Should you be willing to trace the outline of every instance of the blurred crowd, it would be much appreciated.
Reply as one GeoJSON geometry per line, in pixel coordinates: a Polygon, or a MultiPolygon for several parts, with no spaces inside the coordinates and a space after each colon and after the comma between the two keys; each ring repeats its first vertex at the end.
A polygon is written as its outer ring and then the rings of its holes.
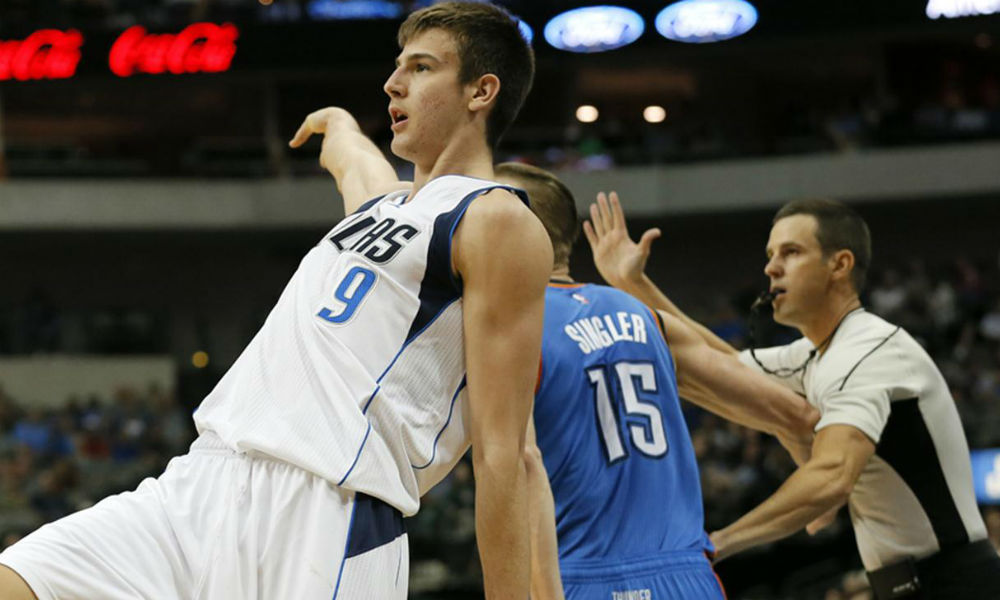
{"type": "MultiPolygon", "coordinates": [[[[0,389],[0,532],[4,546],[39,525],[89,505],[108,494],[133,488],[143,477],[159,473],[171,456],[184,452],[194,435],[190,412],[182,407],[171,391],[152,387],[146,390],[120,389],[113,398],[73,397],[57,408],[44,409],[20,404],[0,389]]],[[[971,447],[1000,447],[1000,267],[961,259],[932,269],[920,260],[874,272],[865,298],[868,309],[904,327],[928,349],[950,383],[971,447]]],[[[685,413],[701,470],[707,530],[724,526],[767,497],[794,469],[789,457],[771,438],[737,427],[685,403],[685,413]]],[[[425,496],[420,514],[407,525],[412,545],[412,590],[415,597],[431,597],[445,588],[455,591],[476,589],[480,577],[474,538],[474,497],[472,467],[466,458],[445,481],[425,496]]],[[[827,600],[868,598],[864,577],[832,567],[835,572],[818,574],[817,597],[827,600]]],[[[725,302],[707,303],[715,312],[701,315],[719,335],[740,347],[747,345],[748,321],[725,302]]],[[[50,330],[60,320],[50,317],[27,320],[39,329],[24,338],[39,341],[35,351],[44,351],[46,340],[61,338],[50,330]]],[[[992,542],[1000,549],[1000,508],[985,508],[992,542]]],[[[821,544],[849,533],[844,513],[838,523],[812,543],[821,544]]],[[[794,334],[788,330],[765,328],[761,344],[785,342],[794,334]]],[[[780,584],[743,598],[784,598],[780,584]]]]}
{"type": "Polygon", "coordinates": [[[134,488],[144,478],[161,472],[170,458],[185,452],[194,435],[190,412],[182,408],[170,391],[151,386],[147,390],[119,389],[113,398],[71,397],[56,409],[22,405],[0,388],[0,536],[0,547],[5,547],[40,525],[89,506],[107,495],[134,488]]]}
{"type": "MultiPolygon", "coordinates": [[[[519,144],[504,144],[512,158],[548,168],[588,171],[608,169],[618,165],[657,164],[746,157],[824,152],[850,152],[865,148],[983,140],[1000,138],[1000,75],[957,60],[940,59],[923,74],[927,86],[916,90],[906,82],[893,89],[863,95],[831,94],[825,103],[798,99],[793,95],[775,100],[776,108],[754,114],[752,127],[741,117],[720,115],[716,108],[688,100],[669,107],[669,117],[662,123],[627,122],[614,115],[591,124],[574,123],[565,128],[560,139],[522,139],[519,144]]],[[[911,65],[901,65],[901,70],[913,69],[911,65]]]]}

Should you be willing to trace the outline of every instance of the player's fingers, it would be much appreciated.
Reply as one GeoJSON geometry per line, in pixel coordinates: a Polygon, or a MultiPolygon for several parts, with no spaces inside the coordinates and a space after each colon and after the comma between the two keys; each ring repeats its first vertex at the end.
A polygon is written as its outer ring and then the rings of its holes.
{"type": "MultiPolygon", "coordinates": [[[[594,224],[598,231],[603,233],[607,230],[610,224],[604,221],[603,215],[600,212],[598,207],[597,217],[599,221],[594,223],[594,224]]],[[[599,207],[599,203],[606,200],[606,194],[603,192],[599,192],[595,199],[595,203],[591,203],[593,207],[596,203],[599,207]]]]}
{"type": "Polygon", "coordinates": [[[653,241],[661,236],[661,230],[658,228],[653,228],[643,233],[639,242],[639,246],[644,254],[649,254],[653,241]]]}
{"type": "Polygon", "coordinates": [[[300,126],[293,137],[289,142],[289,146],[293,148],[298,148],[307,141],[312,134],[309,124],[309,118],[307,117],[300,126]]]}
{"type": "MultiPolygon", "coordinates": [[[[590,206],[590,213],[592,225],[598,239],[602,237],[605,233],[602,219],[597,204],[593,203],[590,206]]],[[[600,194],[597,198],[601,198],[600,194]]]]}
{"type": "Polygon", "coordinates": [[[589,220],[583,222],[583,231],[586,238],[588,242],[592,249],[596,249],[598,243],[598,239],[589,220]]]}
{"type": "Polygon", "coordinates": [[[610,194],[610,205],[612,221],[611,227],[624,230],[626,228],[623,210],[621,206],[619,198],[616,192],[612,191],[610,194]]]}
{"type": "Polygon", "coordinates": [[[613,228],[613,223],[608,202],[606,195],[602,193],[597,197],[599,210],[602,218],[604,231],[609,231],[613,228]]]}

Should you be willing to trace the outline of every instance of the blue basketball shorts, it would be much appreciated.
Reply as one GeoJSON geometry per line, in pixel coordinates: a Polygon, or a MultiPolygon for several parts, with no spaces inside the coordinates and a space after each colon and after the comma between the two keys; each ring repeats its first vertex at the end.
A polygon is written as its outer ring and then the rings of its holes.
{"type": "Polygon", "coordinates": [[[649,557],[616,561],[602,559],[591,561],[575,561],[561,566],[562,579],[567,600],[726,600],[724,588],[706,556],[700,552],[685,551],[664,553],[649,557]]]}

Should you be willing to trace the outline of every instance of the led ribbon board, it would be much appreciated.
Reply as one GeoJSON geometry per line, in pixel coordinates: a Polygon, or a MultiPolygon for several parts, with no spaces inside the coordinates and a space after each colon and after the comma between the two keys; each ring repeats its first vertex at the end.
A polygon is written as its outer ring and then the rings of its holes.
{"type": "Polygon", "coordinates": [[[155,74],[212,73],[228,71],[236,51],[236,40],[239,35],[237,27],[229,23],[218,25],[210,23],[195,23],[176,34],[150,34],[141,26],[133,26],[121,34],[113,44],[109,56],[109,66],[112,72],[121,77],[126,77],[139,73],[155,74]]]}
{"type": "Polygon", "coordinates": [[[82,34],[75,30],[62,31],[53,29],[44,29],[36,31],[23,40],[0,40],[0,80],[16,80],[20,81],[70,78],[75,74],[81,57],[80,49],[84,41],[82,34]]]}
{"type": "Polygon", "coordinates": [[[981,504],[1000,504],[1000,449],[988,449],[986,450],[975,450],[971,452],[971,458],[974,486],[977,502],[981,504]]]}
{"type": "Polygon", "coordinates": [[[655,27],[662,36],[672,40],[689,43],[705,43],[721,41],[739,36],[753,28],[758,19],[757,11],[753,5],[743,0],[682,0],[664,8],[655,18],[655,27]]]}
{"type": "Polygon", "coordinates": [[[312,0],[307,6],[307,10],[311,18],[319,20],[357,20],[380,19],[394,19],[403,17],[406,11],[400,2],[396,2],[384,0],[312,0]]]}
{"type": "Polygon", "coordinates": [[[518,19],[518,26],[522,36],[530,44],[532,43],[534,34],[532,29],[527,23],[520,19],[518,19]]]}
{"type": "Polygon", "coordinates": [[[950,18],[995,14],[1000,13],[1000,0],[928,0],[925,12],[930,19],[937,19],[941,17],[950,18]]]}
{"type": "Polygon", "coordinates": [[[589,53],[611,50],[630,44],[641,36],[645,28],[644,21],[638,13],[626,8],[614,6],[593,6],[575,9],[559,14],[547,23],[543,32],[544,37],[549,44],[558,49],[574,52],[589,53]]]}

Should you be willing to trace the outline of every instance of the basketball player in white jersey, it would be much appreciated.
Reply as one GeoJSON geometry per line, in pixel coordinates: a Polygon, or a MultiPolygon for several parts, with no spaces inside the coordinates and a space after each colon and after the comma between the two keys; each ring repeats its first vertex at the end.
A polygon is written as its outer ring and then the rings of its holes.
{"type": "Polygon", "coordinates": [[[398,65],[385,84],[394,135],[392,151],[415,164],[412,189],[395,183],[392,171],[356,177],[344,172],[343,187],[349,217],[328,233],[305,257],[262,328],[194,415],[200,435],[188,455],[174,459],[161,477],[40,529],[0,555],[0,599],[113,598],[406,598],[408,556],[401,516],[416,513],[421,495],[444,476],[472,443],[475,474],[477,534],[487,598],[524,598],[528,595],[529,561],[524,440],[539,357],[544,293],[553,253],[544,230],[515,191],[492,182],[492,147],[516,114],[530,86],[534,59],[513,18],[487,3],[447,3],[416,12],[401,26],[398,65]]]}

